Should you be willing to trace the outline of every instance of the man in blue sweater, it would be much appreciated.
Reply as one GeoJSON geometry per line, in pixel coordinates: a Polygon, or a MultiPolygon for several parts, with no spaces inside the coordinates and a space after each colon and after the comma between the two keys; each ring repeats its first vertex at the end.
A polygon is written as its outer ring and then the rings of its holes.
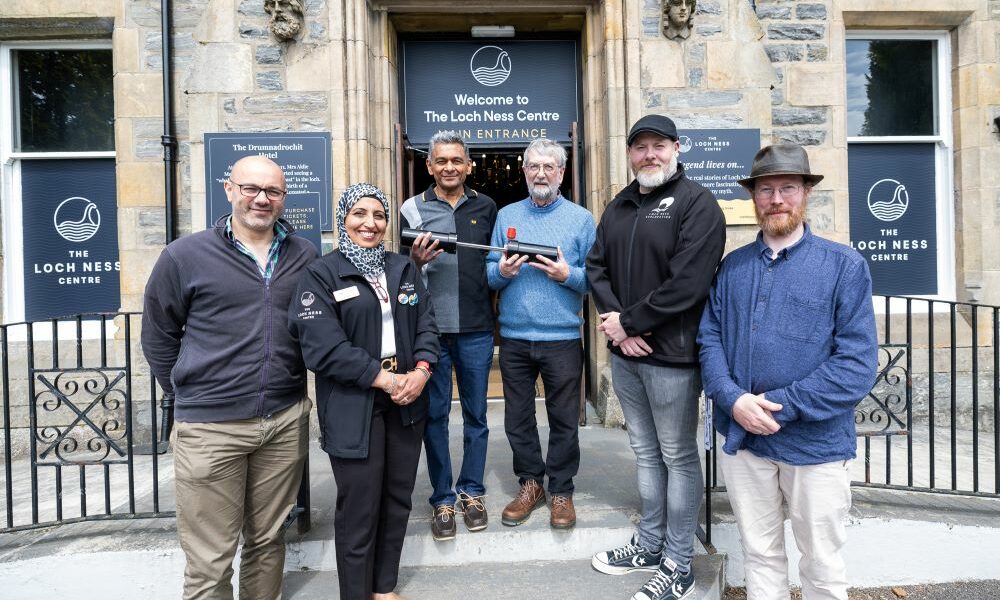
{"type": "Polygon", "coordinates": [[[535,508],[545,503],[544,479],[547,474],[550,503],[550,525],[558,530],[575,526],[576,516],[572,500],[573,480],[579,466],[578,418],[583,362],[581,335],[583,295],[589,290],[583,263],[595,239],[594,219],[588,210],[562,197],[559,190],[565,171],[566,152],[560,145],[548,139],[536,139],[527,147],[522,162],[530,197],[499,210],[492,236],[492,246],[505,246],[512,232],[519,241],[558,247],[557,261],[545,257],[493,252],[487,258],[487,274],[490,287],[499,291],[500,366],[505,398],[505,430],[513,452],[513,470],[519,479],[520,491],[502,512],[502,524],[513,527],[526,521],[535,508]],[[550,430],[547,457],[543,462],[535,414],[535,381],[541,375],[550,430]]]}
{"type": "Polygon", "coordinates": [[[699,335],[704,391],[715,402],[714,426],[725,438],[721,465],[743,542],[748,600],[788,598],[787,558],[785,553],[783,500],[787,505],[795,541],[802,553],[799,569],[804,598],[847,600],[847,577],[841,549],[845,541],[844,520],[851,504],[849,463],[856,451],[854,408],[874,384],[877,367],[877,343],[869,269],[863,257],[851,248],[814,236],[805,222],[806,205],[813,186],[824,177],[810,172],[806,150],[795,144],[767,146],[756,154],[749,177],[739,182],[752,193],[760,233],[756,241],[729,254],[721,265],[701,322],[699,335]]]}

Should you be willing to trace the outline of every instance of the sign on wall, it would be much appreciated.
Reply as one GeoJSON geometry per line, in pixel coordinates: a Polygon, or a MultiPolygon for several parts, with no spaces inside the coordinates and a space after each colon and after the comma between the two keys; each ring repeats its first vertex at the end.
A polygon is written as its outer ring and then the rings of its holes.
{"type": "Polygon", "coordinates": [[[263,155],[273,160],[284,170],[288,192],[285,202],[285,218],[295,226],[297,234],[313,242],[320,249],[321,231],[332,231],[331,178],[331,150],[330,133],[206,133],[204,137],[206,174],[206,227],[211,227],[219,217],[232,211],[222,184],[229,178],[233,164],[241,158],[251,155],[263,155]]]}
{"type": "Polygon", "coordinates": [[[30,321],[83,313],[118,311],[121,304],[119,282],[120,264],[119,259],[115,159],[74,159],[70,160],[21,160],[21,175],[23,222],[25,318],[30,321]]]}
{"type": "Polygon", "coordinates": [[[858,250],[868,261],[872,276],[874,293],[884,295],[933,295],[937,293],[937,271],[935,143],[915,143],[911,144],[848,144],[848,161],[851,246],[858,250]]]}
{"type": "Polygon", "coordinates": [[[561,142],[570,141],[571,124],[578,119],[578,82],[577,45],[575,41],[505,41],[407,41],[403,43],[402,62],[405,129],[411,144],[425,145],[434,133],[443,130],[457,130],[469,145],[508,146],[524,146],[533,139],[542,137],[561,142]]]}
{"type": "Polygon", "coordinates": [[[717,199],[726,219],[727,225],[755,224],[753,205],[749,194],[737,181],[749,175],[754,155],[760,148],[760,129],[689,129],[679,131],[680,153],[679,160],[683,165],[687,176],[710,190],[717,199]]]}

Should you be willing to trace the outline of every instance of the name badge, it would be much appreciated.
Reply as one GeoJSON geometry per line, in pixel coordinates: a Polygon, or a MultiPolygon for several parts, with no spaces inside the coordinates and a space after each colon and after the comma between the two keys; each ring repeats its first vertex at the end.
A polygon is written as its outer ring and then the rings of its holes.
{"type": "Polygon", "coordinates": [[[338,302],[342,302],[349,299],[359,296],[359,291],[356,285],[348,288],[344,288],[333,292],[333,298],[338,302]]]}

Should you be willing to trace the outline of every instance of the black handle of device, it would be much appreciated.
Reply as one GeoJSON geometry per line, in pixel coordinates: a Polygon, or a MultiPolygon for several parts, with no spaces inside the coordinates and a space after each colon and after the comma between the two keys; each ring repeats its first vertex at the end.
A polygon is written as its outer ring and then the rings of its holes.
{"type": "Polygon", "coordinates": [[[458,242],[457,234],[436,232],[409,228],[403,228],[401,232],[401,245],[405,247],[410,247],[418,236],[424,233],[430,233],[432,241],[439,241],[439,248],[449,253],[455,253],[458,242]]]}
{"type": "Polygon", "coordinates": [[[518,254],[527,255],[532,258],[536,255],[541,255],[553,261],[558,261],[558,249],[556,247],[520,242],[516,240],[509,240],[506,246],[508,255],[518,254]]]}

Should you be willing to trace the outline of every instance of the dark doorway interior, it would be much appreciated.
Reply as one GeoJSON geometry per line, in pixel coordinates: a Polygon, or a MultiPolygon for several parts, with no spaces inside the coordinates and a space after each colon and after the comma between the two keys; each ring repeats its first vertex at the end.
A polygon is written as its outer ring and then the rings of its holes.
{"type": "MultiPolygon", "coordinates": [[[[527,189],[521,168],[523,151],[514,151],[510,149],[491,149],[471,148],[470,152],[474,163],[473,171],[466,181],[467,185],[493,198],[499,208],[523,199],[527,197],[527,189]]],[[[418,152],[414,166],[414,188],[419,192],[427,189],[434,180],[427,171],[425,163],[426,155],[418,152]]],[[[568,199],[572,199],[572,161],[568,159],[566,171],[559,191],[568,199]]]]}

